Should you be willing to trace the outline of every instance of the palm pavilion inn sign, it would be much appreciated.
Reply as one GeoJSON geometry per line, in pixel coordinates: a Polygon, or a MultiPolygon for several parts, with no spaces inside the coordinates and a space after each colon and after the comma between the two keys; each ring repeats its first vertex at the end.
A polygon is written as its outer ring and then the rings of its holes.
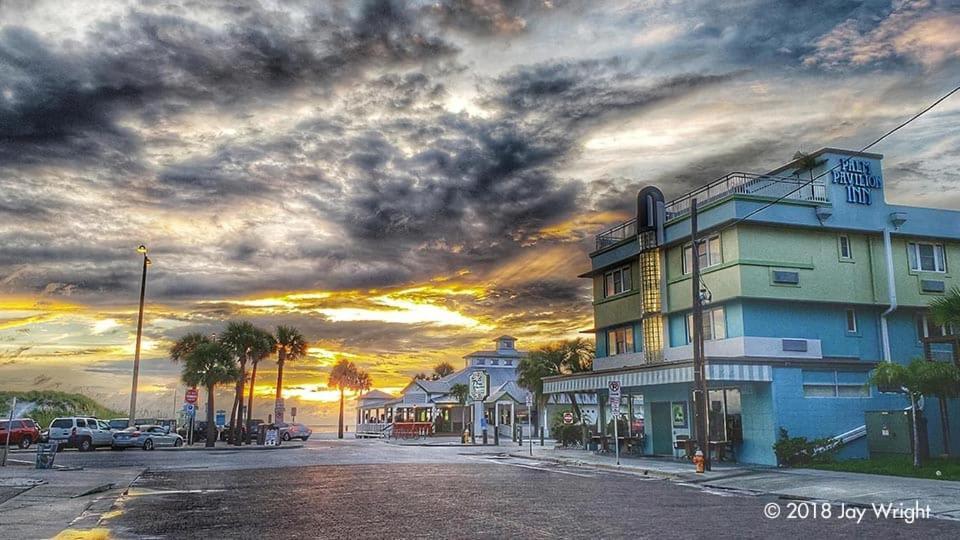
{"type": "Polygon", "coordinates": [[[870,163],[864,160],[849,159],[851,160],[842,160],[837,168],[831,171],[832,183],[844,186],[846,191],[846,202],[865,205],[872,205],[872,190],[882,188],[882,181],[879,175],[873,174],[870,163]]]}

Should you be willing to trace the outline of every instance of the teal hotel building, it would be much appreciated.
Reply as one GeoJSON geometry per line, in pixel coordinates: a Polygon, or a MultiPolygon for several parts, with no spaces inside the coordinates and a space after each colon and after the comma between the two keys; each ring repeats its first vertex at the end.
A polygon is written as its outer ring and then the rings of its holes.
{"type": "MultiPolygon", "coordinates": [[[[644,454],[681,457],[693,432],[693,352],[690,343],[693,247],[690,242],[690,202],[697,199],[700,244],[695,251],[702,271],[702,292],[706,299],[703,324],[708,392],[709,438],[738,462],[775,465],[773,446],[782,427],[792,436],[835,439],[839,458],[867,457],[866,411],[902,411],[910,406],[906,395],[867,385],[869,373],[880,361],[906,363],[925,354],[924,342],[939,341],[926,353],[929,360],[956,362],[952,347],[944,348],[954,330],[934,324],[929,315],[929,303],[960,283],[960,211],[888,204],[885,197],[881,155],[825,148],[763,174],[732,173],[669,202],[655,186],[639,193],[637,217],[598,234],[589,272],[580,276],[592,280],[596,357],[592,372],[544,379],[544,391],[560,403],[570,394],[591,394],[606,404],[608,383],[618,380],[622,389],[620,414],[644,454]]],[[[960,400],[942,404],[930,397],[923,404],[931,454],[944,452],[940,410],[948,410],[952,451],[960,449],[960,400]]],[[[593,432],[610,434],[612,427],[610,406],[601,407],[593,432]]]]}

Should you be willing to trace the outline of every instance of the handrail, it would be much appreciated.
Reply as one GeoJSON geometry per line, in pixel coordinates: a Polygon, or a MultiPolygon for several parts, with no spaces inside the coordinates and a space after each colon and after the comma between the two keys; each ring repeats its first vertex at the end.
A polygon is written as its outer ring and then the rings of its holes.
{"type": "MultiPolygon", "coordinates": [[[[665,208],[666,219],[670,220],[688,214],[692,200],[696,199],[699,204],[705,204],[732,195],[754,195],[766,197],[818,202],[829,202],[825,183],[820,180],[812,181],[797,177],[784,177],[738,172],[733,172],[666,203],[665,208]]],[[[620,242],[637,234],[637,219],[633,218],[603,231],[596,236],[596,246],[597,250],[620,242]]]]}

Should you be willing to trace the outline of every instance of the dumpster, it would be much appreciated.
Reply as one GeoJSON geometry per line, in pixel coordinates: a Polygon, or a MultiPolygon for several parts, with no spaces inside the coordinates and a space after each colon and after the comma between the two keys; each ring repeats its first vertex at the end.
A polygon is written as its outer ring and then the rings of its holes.
{"type": "Polygon", "coordinates": [[[52,469],[57,451],[58,443],[54,442],[48,443],[41,443],[37,445],[36,465],[36,469],[52,469]]]}

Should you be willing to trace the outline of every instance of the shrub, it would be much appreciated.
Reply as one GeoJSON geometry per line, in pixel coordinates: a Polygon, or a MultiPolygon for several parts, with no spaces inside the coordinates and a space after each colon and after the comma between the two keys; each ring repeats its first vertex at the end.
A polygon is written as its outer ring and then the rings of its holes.
{"type": "Polygon", "coordinates": [[[576,442],[580,440],[582,433],[582,426],[578,424],[565,424],[561,422],[553,424],[551,431],[553,438],[563,446],[568,446],[576,444],[576,442]]]}
{"type": "Polygon", "coordinates": [[[833,461],[836,450],[832,440],[828,438],[821,438],[810,440],[804,437],[790,437],[786,429],[781,427],[777,441],[773,446],[779,465],[788,467],[801,466],[811,463],[823,463],[833,461]]]}

